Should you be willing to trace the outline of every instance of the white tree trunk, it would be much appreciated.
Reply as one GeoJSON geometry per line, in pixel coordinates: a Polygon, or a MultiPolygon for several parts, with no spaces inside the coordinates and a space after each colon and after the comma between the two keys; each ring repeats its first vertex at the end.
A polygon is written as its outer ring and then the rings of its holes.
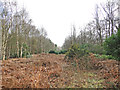
{"type": "Polygon", "coordinates": [[[17,36],[16,34],[17,43],[16,41],[17,47],[17,57],[19,57],[19,46],[18,35],[18,27],[16,27],[16,32],[17,36]]]}
{"type": "Polygon", "coordinates": [[[22,52],[23,47],[23,43],[22,42],[21,51],[20,56],[22,59],[23,50],[22,52]]]}
{"type": "Polygon", "coordinates": [[[19,57],[19,47],[18,36],[17,39],[17,57],[19,57]]]}
{"type": "Polygon", "coordinates": [[[5,60],[5,34],[4,36],[5,30],[4,32],[2,28],[2,60],[5,60]]]}
{"type": "Polygon", "coordinates": [[[1,21],[0,23],[0,59],[2,59],[2,32],[1,25],[1,21]]]}
{"type": "Polygon", "coordinates": [[[5,36],[3,34],[2,41],[2,60],[5,60],[5,36]]]}
{"type": "Polygon", "coordinates": [[[118,15],[119,23],[118,21],[119,27],[120,29],[120,0],[118,0],[118,7],[119,7],[118,11],[118,15]]]}

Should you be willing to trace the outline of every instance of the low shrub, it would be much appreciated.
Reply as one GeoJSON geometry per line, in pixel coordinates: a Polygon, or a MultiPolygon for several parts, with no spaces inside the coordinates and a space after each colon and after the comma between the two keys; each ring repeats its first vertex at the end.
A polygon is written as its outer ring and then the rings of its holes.
{"type": "Polygon", "coordinates": [[[59,51],[59,54],[64,54],[68,51],[66,50],[63,50],[59,51]]]}
{"type": "Polygon", "coordinates": [[[18,57],[17,54],[12,54],[11,53],[10,58],[17,58],[18,57]]]}
{"type": "Polygon", "coordinates": [[[104,55],[94,54],[95,57],[103,59],[117,59],[111,55],[104,55]]]}
{"type": "Polygon", "coordinates": [[[103,46],[96,44],[90,44],[86,43],[88,44],[83,44],[79,46],[83,49],[85,49],[90,52],[96,54],[105,54],[106,53],[103,46]]]}
{"type": "Polygon", "coordinates": [[[54,53],[55,55],[55,51],[54,50],[50,50],[49,53],[52,54],[54,53]]]}
{"type": "Polygon", "coordinates": [[[104,43],[104,47],[108,55],[112,55],[112,56],[116,57],[117,60],[120,60],[120,29],[117,30],[119,31],[115,34],[114,34],[110,37],[106,39],[104,43]]]}
{"type": "Polygon", "coordinates": [[[27,55],[26,58],[31,58],[33,56],[31,55],[27,55]]]}
{"type": "Polygon", "coordinates": [[[55,53],[55,51],[51,50],[50,49],[49,53],[55,53]]]}
{"type": "Polygon", "coordinates": [[[78,44],[75,44],[71,46],[66,53],[65,59],[66,58],[70,59],[79,58],[83,56],[88,55],[88,51],[85,49],[81,48],[78,44]]]}
{"type": "Polygon", "coordinates": [[[29,46],[25,43],[23,43],[23,50],[22,57],[26,57],[27,59],[27,55],[30,55],[29,48],[29,46]]]}
{"type": "Polygon", "coordinates": [[[49,53],[52,54],[64,54],[68,51],[66,50],[57,51],[53,50],[50,50],[49,53]]]}
{"type": "Polygon", "coordinates": [[[57,51],[51,50],[48,52],[51,54],[59,54],[57,51]]]}

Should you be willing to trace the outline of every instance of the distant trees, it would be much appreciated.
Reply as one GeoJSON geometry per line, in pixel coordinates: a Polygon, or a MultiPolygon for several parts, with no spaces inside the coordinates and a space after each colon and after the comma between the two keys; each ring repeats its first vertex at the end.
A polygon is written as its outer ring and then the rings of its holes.
{"type": "Polygon", "coordinates": [[[77,43],[77,41],[76,30],[75,25],[72,25],[71,31],[71,35],[66,38],[62,48],[65,49],[67,49],[72,45],[76,43],[77,43]]]}
{"type": "Polygon", "coordinates": [[[118,21],[119,19],[118,24],[118,28],[120,28],[120,0],[118,0],[118,4],[117,2],[118,6],[118,21]]]}
{"type": "Polygon", "coordinates": [[[2,35],[2,38],[0,38],[0,40],[2,39],[2,46],[2,59],[5,60],[6,58],[15,57],[26,57],[27,55],[40,53],[43,52],[47,52],[52,49],[55,48],[54,43],[48,38],[47,37],[47,33],[43,27],[40,29],[36,28],[36,26],[32,25],[32,19],[30,19],[29,20],[27,11],[24,8],[20,9],[19,10],[16,2],[12,2],[5,0],[6,1],[2,1],[2,3],[0,7],[2,8],[0,14],[0,24],[0,32],[1,30],[0,35],[2,35]]]}
{"type": "MultiPolygon", "coordinates": [[[[72,42],[77,42],[79,45],[84,44],[90,44],[94,45],[97,44],[102,46],[102,45],[106,38],[107,38],[113,35],[114,33],[115,35],[119,27],[119,14],[120,14],[119,10],[120,4],[113,0],[109,0],[111,1],[108,1],[105,3],[98,5],[96,5],[95,10],[94,17],[93,21],[89,22],[84,28],[80,29],[80,31],[78,35],[78,37],[77,35],[75,41],[74,39],[74,35],[72,34],[66,38],[64,43],[63,46],[64,49],[68,49],[71,45],[71,43],[70,43],[72,39],[72,42]]],[[[74,29],[72,30],[77,30],[75,29],[77,28],[73,27],[74,29]]],[[[119,0],[118,1],[119,3],[119,0]]],[[[73,34],[73,31],[72,32],[73,34]]]]}
{"type": "Polygon", "coordinates": [[[118,7],[117,2],[116,2],[113,0],[109,1],[104,5],[101,5],[102,8],[104,12],[105,16],[104,15],[104,20],[106,23],[106,29],[109,35],[110,36],[115,33],[116,33],[118,28],[117,29],[118,26],[117,21],[118,23],[118,19],[117,15],[118,11],[118,7]]]}

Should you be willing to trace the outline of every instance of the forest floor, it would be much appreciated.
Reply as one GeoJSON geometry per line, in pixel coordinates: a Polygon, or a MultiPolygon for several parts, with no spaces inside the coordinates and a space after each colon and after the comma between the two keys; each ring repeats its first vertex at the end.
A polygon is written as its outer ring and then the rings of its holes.
{"type": "MultiPolygon", "coordinates": [[[[83,70],[79,70],[74,66],[72,65],[68,62],[64,60],[64,56],[66,55],[45,54],[40,54],[36,55],[32,55],[34,56],[31,58],[19,58],[2,61],[2,88],[107,88],[113,86],[115,87],[116,82],[118,86],[119,81],[117,81],[118,79],[118,71],[115,72],[116,71],[118,67],[117,63],[117,61],[112,61],[111,60],[112,64],[109,64],[113,67],[116,66],[117,68],[113,68],[115,69],[114,71],[111,72],[114,72],[114,75],[113,74],[113,73],[107,76],[107,78],[105,78],[104,74],[106,75],[109,73],[104,73],[107,71],[100,69],[83,70]],[[108,82],[107,84],[105,83],[108,82]],[[114,66],[112,65],[114,64],[114,66]],[[112,75],[114,76],[110,76],[112,75]]],[[[104,63],[100,64],[101,63],[96,63],[100,65],[96,65],[98,66],[104,64],[105,67],[105,60],[104,63]]],[[[91,55],[91,61],[93,57],[91,55]]],[[[110,71],[107,72],[111,73],[110,71]]],[[[113,69],[109,69],[112,70],[114,70],[113,69]]],[[[109,62],[108,60],[107,62],[109,62]]]]}

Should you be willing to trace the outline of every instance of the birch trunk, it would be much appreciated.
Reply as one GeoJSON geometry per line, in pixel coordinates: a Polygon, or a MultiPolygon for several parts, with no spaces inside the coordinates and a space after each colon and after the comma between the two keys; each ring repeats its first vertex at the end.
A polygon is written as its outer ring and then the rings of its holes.
{"type": "Polygon", "coordinates": [[[2,32],[1,25],[1,21],[0,23],[0,59],[2,59],[2,32]]]}
{"type": "Polygon", "coordinates": [[[17,57],[19,57],[19,46],[18,35],[18,27],[16,25],[16,32],[17,36],[16,34],[17,43],[16,41],[17,47],[17,57]]]}
{"type": "Polygon", "coordinates": [[[20,56],[22,59],[23,50],[22,52],[23,47],[23,43],[21,47],[21,52],[20,56]]]}
{"type": "Polygon", "coordinates": [[[118,24],[118,28],[120,28],[120,0],[118,0],[118,8],[119,6],[118,11],[118,17],[119,21],[118,24]]]}
{"type": "Polygon", "coordinates": [[[5,33],[4,26],[2,26],[2,60],[5,60],[5,33]]]}

